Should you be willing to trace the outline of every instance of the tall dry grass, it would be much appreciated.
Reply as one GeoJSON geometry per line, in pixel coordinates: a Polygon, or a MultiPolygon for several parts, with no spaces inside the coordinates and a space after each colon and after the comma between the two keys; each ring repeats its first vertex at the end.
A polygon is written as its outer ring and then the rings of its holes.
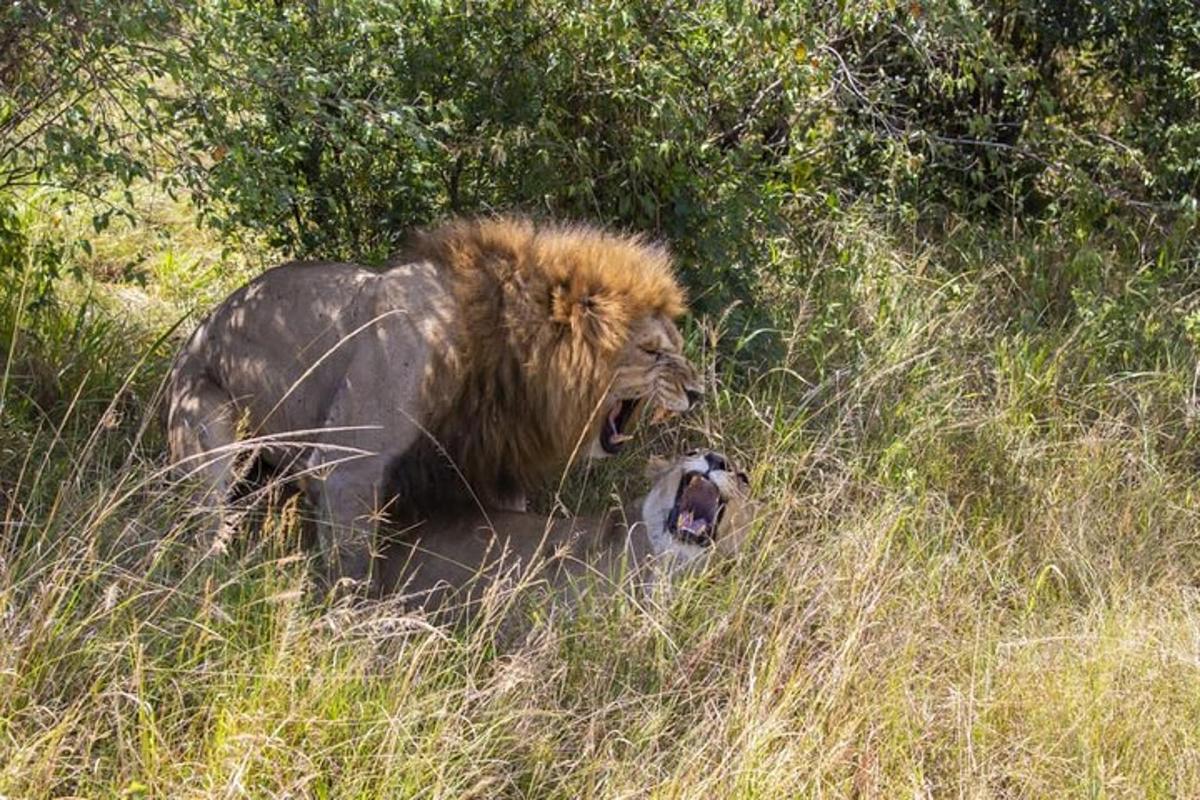
{"type": "MultiPolygon", "coordinates": [[[[330,606],[316,589],[292,508],[270,510],[223,554],[197,551],[182,490],[166,481],[155,395],[170,348],[160,316],[114,315],[80,297],[35,320],[10,301],[3,322],[10,335],[2,441],[3,538],[0,542],[0,796],[25,797],[1185,797],[1200,794],[1200,538],[1188,342],[1171,340],[1137,369],[1122,369],[1096,320],[1079,313],[1060,325],[1021,321],[1035,282],[1064,256],[1032,241],[937,243],[886,230],[864,217],[832,233],[807,268],[820,277],[775,297],[781,317],[793,319],[768,359],[731,358],[739,334],[708,327],[728,340],[714,351],[695,327],[691,345],[711,376],[710,403],[679,432],[664,432],[632,456],[572,477],[562,499],[583,507],[640,488],[640,455],[714,442],[747,468],[765,509],[745,551],[685,580],[657,603],[600,597],[572,614],[542,607],[522,640],[506,641],[488,621],[461,629],[435,627],[394,601],[330,606]],[[79,366],[48,377],[69,355],[79,366]]],[[[1101,253],[1137,275],[1137,248],[1101,253]]]]}

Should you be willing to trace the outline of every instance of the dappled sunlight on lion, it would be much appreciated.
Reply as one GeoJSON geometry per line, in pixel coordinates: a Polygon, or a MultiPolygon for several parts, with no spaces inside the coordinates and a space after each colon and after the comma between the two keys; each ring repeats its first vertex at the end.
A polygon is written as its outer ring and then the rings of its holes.
{"type": "Polygon", "coordinates": [[[196,484],[193,505],[221,527],[222,509],[239,480],[239,462],[253,458],[278,475],[301,482],[321,521],[321,537],[331,576],[359,582],[370,573],[374,534],[381,519],[412,523],[445,506],[468,501],[492,510],[524,509],[526,493],[571,462],[618,453],[642,417],[658,418],[688,409],[701,395],[700,377],[686,358],[674,320],[684,312],[684,297],[664,248],[588,226],[539,225],[517,218],[456,221],[418,234],[390,267],[380,271],[339,263],[291,263],[272,269],[232,294],[200,324],[177,357],[170,376],[168,438],[176,476],[196,484]]]}

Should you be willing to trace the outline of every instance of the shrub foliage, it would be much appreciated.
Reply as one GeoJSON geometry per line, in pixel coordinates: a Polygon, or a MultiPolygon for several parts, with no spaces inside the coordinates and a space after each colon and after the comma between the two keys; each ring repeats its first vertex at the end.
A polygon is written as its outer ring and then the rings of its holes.
{"type": "MultiPolygon", "coordinates": [[[[4,47],[0,49],[0,190],[31,182],[62,183],[87,194],[154,175],[170,187],[187,184],[203,219],[229,232],[254,231],[288,254],[380,261],[409,227],[451,213],[506,209],[596,219],[669,238],[681,253],[693,288],[710,309],[750,295],[759,278],[748,265],[773,262],[774,241],[860,197],[900,206],[1045,217],[1088,209],[1093,221],[1118,204],[1172,207],[1194,202],[1200,174],[1200,18],[1190,0],[1149,3],[952,2],[745,2],[697,4],[507,0],[465,4],[421,0],[279,3],[214,0],[194,6],[71,0],[10,5],[3,12],[4,47]]],[[[95,213],[97,230],[127,205],[110,197],[95,213]]]]}

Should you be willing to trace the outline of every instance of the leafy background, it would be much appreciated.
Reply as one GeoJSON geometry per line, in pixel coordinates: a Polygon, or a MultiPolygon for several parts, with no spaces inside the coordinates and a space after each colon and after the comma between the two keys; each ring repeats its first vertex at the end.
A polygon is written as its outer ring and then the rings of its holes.
{"type": "Polygon", "coordinates": [[[0,508],[0,794],[42,796],[1190,796],[1200,789],[1198,539],[1200,80],[1200,16],[1193,0],[930,2],[365,2],[60,2],[7,3],[0,11],[0,508]],[[425,626],[396,603],[335,609],[314,593],[291,507],[265,510],[231,553],[196,554],[184,494],[165,480],[159,389],[173,350],[194,321],[240,281],[287,257],[383,261],[409,228],[454,214],[500,211],[600,222],[667,241],[693,298],[688,345],[709,381],[709,404],[679,430],[656,431],[630,459],[577,473],[552,502],[592,508],[641,489],[633,459],[693,442],[715,442],[748,466],[765,509],[751,551],[650,608],[611,600],[568,617],[548,611],[519,646],[501,647],[489,625],[449,632],[425,626]]]}

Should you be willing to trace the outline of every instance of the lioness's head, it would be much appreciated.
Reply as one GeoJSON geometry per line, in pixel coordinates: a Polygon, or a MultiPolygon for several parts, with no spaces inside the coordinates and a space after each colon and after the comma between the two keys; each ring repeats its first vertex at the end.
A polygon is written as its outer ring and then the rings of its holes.
{"type": "Polygon", "coordinates": [[[657,419],[688,410],[702,398],[702,385],[699,374],[683,354],[681,335],[672,320],[659,313],[636,321],[631,325],[629,339],[617,355],[612,384],[602,407],[591,449],[592,457],[603,457],[614,454],[629,440],[640,417],[650,414],[657,419]]]}
{"type": "Polygon", "coordinates": [[[748,495],[749,483],[746,475],[735,468],[722,454],[709,450],[695,450],[672,462],[652,463],[649,469],[655,476],[654,483],[642,506],[642,520],[646,526],[651,548],[657,557],[667,553],[682,564],[714,549],[726,552],[734,551],[754,518],[748,495]]]}

